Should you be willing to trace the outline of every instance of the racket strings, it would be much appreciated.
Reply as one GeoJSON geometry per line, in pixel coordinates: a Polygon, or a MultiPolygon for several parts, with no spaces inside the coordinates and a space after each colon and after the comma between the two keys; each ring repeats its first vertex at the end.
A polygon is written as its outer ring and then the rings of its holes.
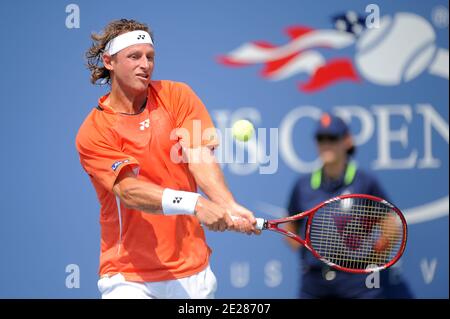
{"type": "Polygon", "coordinates": [[[395,257],[401,246],[402,226],[400,218],[396,212],[386,205],[379,202],[364,198],[347,198],[328,203],[316,212],[311,223],[310,234],[311,245],[318,254],[327,261],[345,268],[354,269],[369,269],[383,266],[395,257]]]}

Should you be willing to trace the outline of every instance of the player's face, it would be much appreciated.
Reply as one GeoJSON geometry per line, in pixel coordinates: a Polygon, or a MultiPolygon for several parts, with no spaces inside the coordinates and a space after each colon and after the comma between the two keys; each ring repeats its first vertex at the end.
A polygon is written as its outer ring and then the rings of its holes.
{"type": "Polygon", "coordinates": [[[324,165],[329,164],[333,164],[341,161],[346,159],[347,153],[347,147],[342,137],[332,136],[320,136],[316,139],[318,147],[319,155],[324,165]]]}
{"type": "Polygon", "coordinates": [[[150,81],[154,66],[154,57],[155,53],[153,47],[149,44],[136,44],[122,50],[115,55],[112,59],[111,64],[113,67],[114,77],[114,81],[117,81],[121,87],[126,87],[133,91],[138,92],[146,91],[150,81]]]}

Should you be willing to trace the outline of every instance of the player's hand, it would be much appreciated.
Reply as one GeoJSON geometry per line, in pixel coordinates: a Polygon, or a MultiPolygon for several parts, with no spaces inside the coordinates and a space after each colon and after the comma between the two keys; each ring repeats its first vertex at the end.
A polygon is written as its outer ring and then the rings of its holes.
{"type": "Polygon", "coordinates": [[[220,231],[222,232],[228,229],[233,229],[234,224],[229,215],[225,209],[203,197],[200,196],[197,202],[195,209],[195,214],[199,220],[202,225],[206,226],[209,230],[214,231],[220,231]]]}
{"type": "Polygon", "coordinates": [[[240,232],[244,232],[248,234],[259,234],[262,232],[256,228],[256,220],[253,213],[244,207],[234,202],[227,206],[226,209],[228,213],[232,218],[233,224],[232,230],[240,232]]]}

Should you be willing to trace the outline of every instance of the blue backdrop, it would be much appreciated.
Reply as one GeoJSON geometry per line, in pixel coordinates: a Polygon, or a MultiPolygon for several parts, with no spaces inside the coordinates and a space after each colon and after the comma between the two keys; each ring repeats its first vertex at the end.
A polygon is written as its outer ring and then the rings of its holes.
{"type": "MultiPolygon", "coordinates": [[[[0,52],[2,111],[0,131],[3,163],[1,190],[2,210],[0,221],[0,298],[99,298],[96,285],[99,250],[99,207],[93,187],[80,165],[74,142],[80,124],[107,88],[91,86],[83,54],[91,43],[90,32],[99,31],[111,20],[124,17],[149,23],[155,34],[156,62],[154,78],[186,82],[197,92],[210,111],[218,128],[225,129],[237,118],[250,118],[262,131],[245,147],[247,159],[259,153],[256,163],[235,164],[224,159],[223,168],[230,188],[241,203],[266,218],[282,215],[292,186],[299,174],[305,174],[317,166],[317,155],[312,140],[312,127],[320,111],[333,111],[344,117],[351,125],[358,148],[356,159],[360,167],[372,171],[380,180],[394,203],[406,212],[410,227],[407,250],[397,267],[417,298],[448,298],[448,199],[449,139],[448,116],[448,2],[440,0],[424,1],[377,1],[378,8],[367,8],[367,1],[128,1],[3,1],[0,12],[2,48],[0,52]],[[306,27],[328,39],[310,45],[300,31],[306,27]],[[343,80],[326,84],[317,72],[329,72],[343,80]],[[71,287],[65,280],[79,269],[79,286],[71,287]],[[278,138],[269,140],[269,128],[278,128],[278,138]],[[356,23],[354,12],[366,23],[356,23]],[[359,38],[363,26],[371,27],[359,38]],[[295,31],[288,35],[286,29],[293,26],[295,31]],[[377,25],[377,9],[382,17],[377,25]]],[[[297,254],[291,251],[279,235],[267,232],[256,238],[234,233],[206,233],[213,252],[211,263],[219,282],[217,298],[295,298],[300,283],[297,254]]]]}

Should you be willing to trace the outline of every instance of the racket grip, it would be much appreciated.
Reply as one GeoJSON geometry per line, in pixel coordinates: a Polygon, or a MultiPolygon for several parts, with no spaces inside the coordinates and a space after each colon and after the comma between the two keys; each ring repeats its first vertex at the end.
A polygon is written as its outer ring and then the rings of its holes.
{"type": "MultiPolygon", "coordinates": [[[[256,224],[255,228],[258,230],[262,230],[264,229],[264,225],[266,221],[264,218],[255,218],[256,220],[256,224]]],[[[230,216],[232,220],[236,220],[240,218],[241,217],[231,215],[230,216]]]]}
{"type": "Polygon", "coordinates": [[[256,218],[256,226],[255,228],[259,230],[263,230],[264,229],[265,219],[261,218],[256,218]]]}

